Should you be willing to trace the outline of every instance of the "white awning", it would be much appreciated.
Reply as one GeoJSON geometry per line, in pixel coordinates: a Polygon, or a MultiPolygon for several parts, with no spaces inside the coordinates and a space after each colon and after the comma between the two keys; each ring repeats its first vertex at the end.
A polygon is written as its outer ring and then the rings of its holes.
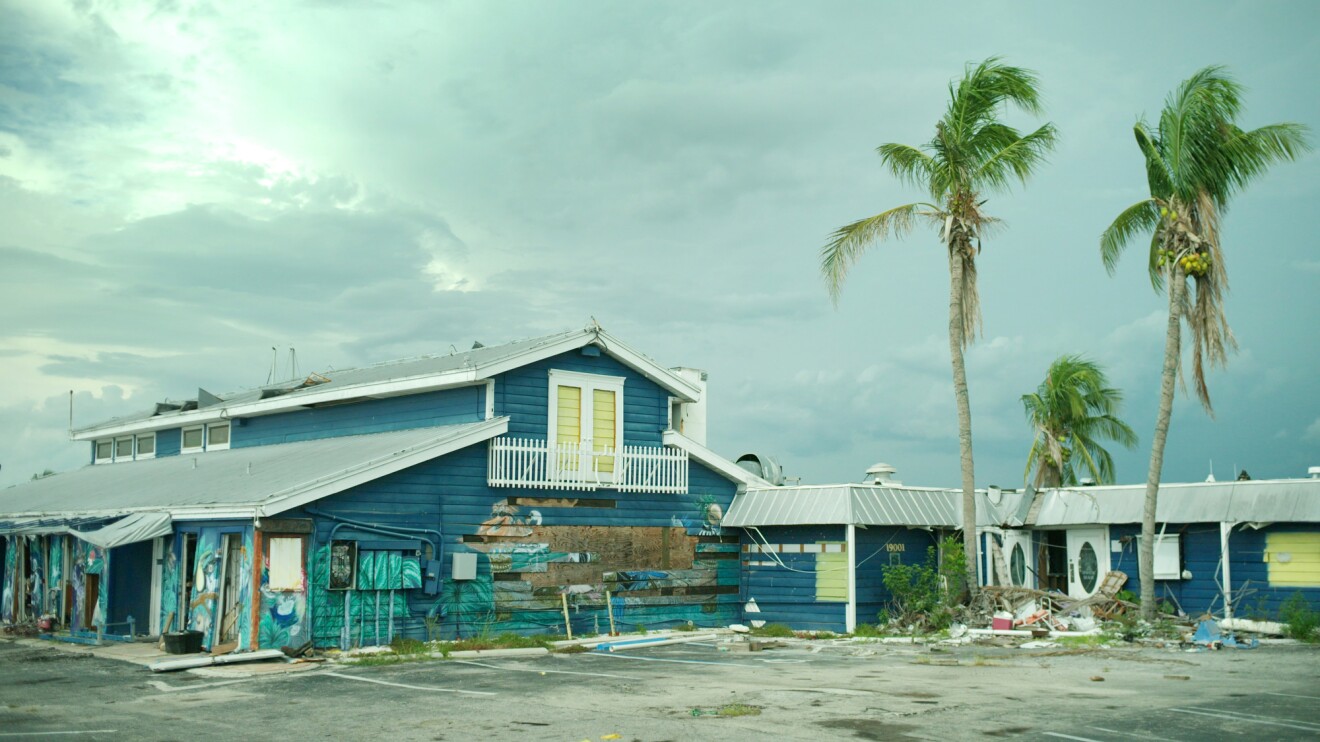
{"type": "Polygon", "coordinates": [[[81,532],[70,528],[68,533],[97,546],[107,549],[148,540],[172,534],[172,519],[169,513],[161,512],[141,512],[129,515],[120,520],[94,531],[81,532]]]}

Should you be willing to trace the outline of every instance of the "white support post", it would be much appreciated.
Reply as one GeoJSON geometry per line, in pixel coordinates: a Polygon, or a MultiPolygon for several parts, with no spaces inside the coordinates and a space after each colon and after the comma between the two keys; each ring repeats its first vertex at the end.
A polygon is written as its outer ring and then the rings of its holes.
{"type": "Polygon", "coordinates": [[[1229,547],[1229,541],[1233,525],[1232,523],[1220,523],[1221,537],[1221,569],[1223,581],[1224,615],[1226,619],[1233,619],[1231,575],[1231,561],[1229,547]]]}
{"type": "Polygon", "coordinates": [[[856,596],[856,526],[850,523],[846,527],[846,543],[845,547],[847,552],[846,560],[847,564],[847,599],[845,619],[845,625],[846,633],[852,634],[856,628],[857,601],[856,596]]]}

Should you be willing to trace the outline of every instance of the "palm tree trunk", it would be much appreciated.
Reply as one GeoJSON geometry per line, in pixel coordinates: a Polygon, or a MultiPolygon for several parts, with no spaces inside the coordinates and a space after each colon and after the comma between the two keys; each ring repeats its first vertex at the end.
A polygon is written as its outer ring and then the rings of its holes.
{"type": "Polygon", "coordinates": [[[1143,512],[1141,544],[1139,550],[1139,569],[1142,619],[1151,620],[1155,614],[1155,588],[1153,570],[1156,508],[1165,446],[1170,420],[1180,356],[1181,304],[1185,285],[1185,278],[1180,268],[1175,265],[1169,276],[1169,313],[1161,385],[1161,393],[1153,438],[1143,512]]]}
{"type": "Polygon", "coordinates": [[[954,388],[958,411],[962,490],[963,536],[966,561],[966,582],[969,595],[975,598],[979,588],[977,575],[978,553],[976,537],[976,518],[972,440],[970,407],[963,352],[965,333],[963,317],[963,239],[961,233],[949,242],[950,280],[949,323],[948,328],[954,388]]]}

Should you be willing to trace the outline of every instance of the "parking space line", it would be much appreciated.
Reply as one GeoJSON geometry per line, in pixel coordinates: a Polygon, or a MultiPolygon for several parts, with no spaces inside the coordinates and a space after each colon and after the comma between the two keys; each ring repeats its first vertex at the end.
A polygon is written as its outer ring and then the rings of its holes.
{"type": "Polygon", "coordinates": [[[330,676],[350,680],[387,686],[416,690],[443,693],[449,693],[484,696],[496,696],[495,692],[487,692],[440,688],[397,683],[332,672],[323,672],[317,676],[330,676]]]}
{"type": "Polygon", "coordinates": [[[164,682],[152,680],[147,682],[162,692],[183,692],[201,690],[247,682],[248,678],[243,678],[200,685],[178,686],[171,686],[164,682]]]}
{"type": "Polygon", "coordinates": [[[672,659],[619,654],[594,651],[592,652],[584,653],[583,656],[607,657],[617,659],[688,664],[715,665],[742,667],[748,667],[749,665],[741,663],[711,661],[689,660],[672,659]]]}
{"type": "Polygon", "coordinates": [[[1300,698],[1320,700],[1320,696],[1285,693],[1267,692],[1262,692],[1263,695],[1271,695],[1276,696],[1300,698]]]}
{"type": "Polygon", "coordinates": [[[504,671],[529,672],[538,672],[543,675],[548,674],[563,674],[589,676],[619,679],[642,680],[641,676],[632,676],[604,673],[555,670],[539,670],[532,668],[508,667],[473,661],[457,660],[451,660],[450,663],[469,665],[504,671]]]}
{"type": "Polygon", "coordinates": [[[1181,713],[1211,717],[1220,719],[1282,727],[1314,732],[1320,732],[1320,725],[1303,722],[1293,723],[1272,720],[1268,717],[1261,717],[1219,710],[1192,708],[1171,708],[1170,711],[1181,713]]]}
{"type": "Polygon", "coordinates": [[[0,737],[24,737],[47,736],[70,735],[93,734],[102,734],[115,733],[119,730],[109,729],[103,729],[99,730],[63,731],[31,732],[5,733],[0,733],[0,737]]]}
{"type": "Polygon", "coordinates": [[[1103,741],[1084,737],[1076,736],[1060,733],[1046,731],[1043,734],[1054,737],[1079,741],[1080,742],[1101,742],[1103,741]]]}
{"type": "Polygon", "coordinates": [[[1158,737],[1145,734],[1136,734],[1092,725],[1087,728],[1089,728],[1124,737],[1146,740],[1153,740],[1161,742],[1167,742],[1166,738],[1158,737]]]}

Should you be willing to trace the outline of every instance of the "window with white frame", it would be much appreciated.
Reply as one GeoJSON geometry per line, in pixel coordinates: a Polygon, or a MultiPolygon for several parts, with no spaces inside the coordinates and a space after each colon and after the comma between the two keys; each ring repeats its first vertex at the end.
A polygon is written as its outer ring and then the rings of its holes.
{"type": "Polygon", "coordinates": [[[575,447],[594,451],[593,455],[570,459],[569,466],[578,465],[585,471],[613,473],[615,465],[615,454],[623,442],[623,406],[624,378],[551,369],[549,373],[549,394],[547,439],[551,445],[575,447]]]}
{"type": "MultiPolygon", "coordinates": [[[[1155,539],[1154,560],[1154,578],[1158,580],[1177,580],[1182,579],[1182,566],[1179,534],[1157,534],[1155,539]]],[[[1137,541],[1140,545],[1141,536],[1137,535],[1137,541]]]]}
{"type": "Polygon", "coordinates": [[[225,422],[208,424],[206,432],[206,450],[222,450],[230,448],[230,422],[225,422]]]}
{"type": "Polygon", "coordinates": [[[94,459],[95,463],[107,463],[113,461],[114,445],[114,441],[110,439],[97,440],[94,444],[94,459]]]}
{"type": "Polygon", "coordinates": [[[132,436],[128,436],[115,439],[114,452],[114,457],[115,461],[132,461],[134,452],[134,440],[132,436]]]}
{"type": "Polygon", "coordinates": [[[155,433],[150,433],[140,434],[136,436],[136,453],[135,455],[137,459],[154,458],[155,452],[155,433]]]}
{"type": "Polygon", "coordinates": [[[205,447],[205,430],[203,426],[195,426],[182,429],[181,453],[191,453],[203,451],[205,447]]]}

